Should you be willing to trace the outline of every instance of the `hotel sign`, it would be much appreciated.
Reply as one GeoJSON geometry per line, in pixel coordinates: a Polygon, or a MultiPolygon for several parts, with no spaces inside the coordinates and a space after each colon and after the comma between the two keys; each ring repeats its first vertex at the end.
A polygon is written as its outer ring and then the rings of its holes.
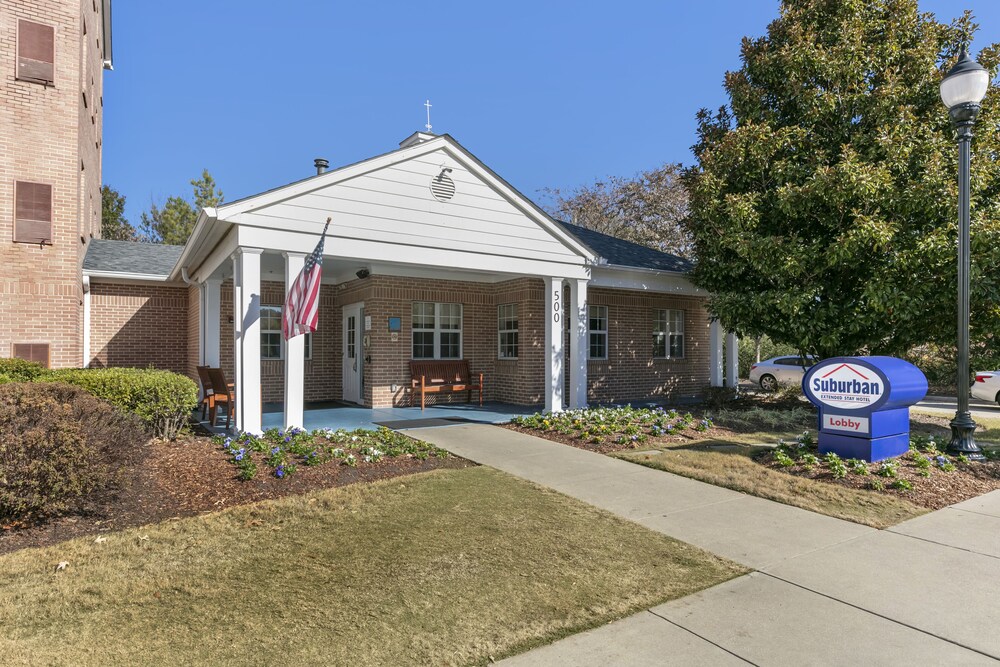
{"type": "Polygon", "coordinates": [[[803,390],[807,398],[819,408],[819,453],[835,452],[843,458],[858,458],[875,461],[902,454],[909,450],[909,406],[921,400],[927,393],[927,380],[918,368],[900,359],[889,357],[872,356],[868,357],[841,357],[824,360],[812,366],[803,379],[803,390]]]}

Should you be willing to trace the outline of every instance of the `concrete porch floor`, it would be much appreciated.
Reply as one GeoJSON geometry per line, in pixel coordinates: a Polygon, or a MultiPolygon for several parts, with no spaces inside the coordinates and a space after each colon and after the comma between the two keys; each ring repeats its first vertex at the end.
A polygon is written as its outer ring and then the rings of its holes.
{"type": "MultiPolygon", "coordinates": [[[[519,415],[532,415],[543,406],[521,406],[488,401],[481,407],[477,404],[460,403],[429,406],[422,412],[419,407],[368,408],[336,402],[306,402],[303,427],[309,431],[322,428],[353,430],[359,428],[374,429],[381,425],[398,430],[469,423],[494,424],[508,422],[513,417],[519,415]]],[[[279,403],[265,403],[263,407],[262,429],[282,428],[284,424],[283,406],[279,403]]],[[[221,425],[213,427],[206,421],[200,421],[201,425],[214,433],[225,433],[224,416],[216,421],[221,425]]]]}

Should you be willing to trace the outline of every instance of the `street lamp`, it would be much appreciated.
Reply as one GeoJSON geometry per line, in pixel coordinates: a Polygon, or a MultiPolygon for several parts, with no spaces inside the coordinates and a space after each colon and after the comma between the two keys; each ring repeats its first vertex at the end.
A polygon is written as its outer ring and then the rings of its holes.
{"type": "Polygon", "coordinates": [[[947,73],[940,84],[941,99],[949,110],[949,114],[956,132],[959,152],[958,306],[958,365],[957,378],[958,404],[955,418],[950,423],[952,434],[947,450],[951,454],[963,454],[971,460],[983,460],[984,457],[973,436],[976,425],[969,411],[969,313],[970,217],[970,148],[973,126],[980,111],[980,104],[988,89],[990,78],[988,71],[969,56],[963,44],[958,61],[947,73]]]}

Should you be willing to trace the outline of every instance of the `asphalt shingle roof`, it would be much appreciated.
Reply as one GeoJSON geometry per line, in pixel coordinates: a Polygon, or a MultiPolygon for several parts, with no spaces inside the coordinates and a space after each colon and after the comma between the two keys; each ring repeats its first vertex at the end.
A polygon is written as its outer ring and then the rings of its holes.
{"type": "Polygon", "coordinates": [[[556,221],[563,229],[612,265],[685,273],[689,272],[695,267],[692,262],[683,258],[620,239],[583,227],[560,221],[556,221]]]}
{"type": "Polygon", "coordinates": [[[83,263],[83,270],[88,271],[115,272],[164,277],[170,274],[183,250],[184,246],[97,239],[92,239],[89,245],[83,263]]]}

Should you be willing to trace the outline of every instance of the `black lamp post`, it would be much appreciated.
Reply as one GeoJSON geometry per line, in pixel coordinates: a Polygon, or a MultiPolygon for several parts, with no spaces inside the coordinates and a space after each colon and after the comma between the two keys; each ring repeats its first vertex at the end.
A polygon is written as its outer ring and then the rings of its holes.
{"type": "Polygon", "coordinates": [[[958,61],[948,72],[940,84],[941,99],[949,110],[949,114],[956,132],[959,152],[958,306],[958,361],[957,382],[958,402],[956,416],[950,423],[952,434],[947,450],[951,454],[962,454],[973,460],[983,460],[984,456],[975,442],[973,435],[976,425],[969,411],[969,310],[970,222],[970,149],[973,125],[980,111],[980,104],[988,89],[990,78],[988,71],[970,57],[963,44],[958,61]]]}

